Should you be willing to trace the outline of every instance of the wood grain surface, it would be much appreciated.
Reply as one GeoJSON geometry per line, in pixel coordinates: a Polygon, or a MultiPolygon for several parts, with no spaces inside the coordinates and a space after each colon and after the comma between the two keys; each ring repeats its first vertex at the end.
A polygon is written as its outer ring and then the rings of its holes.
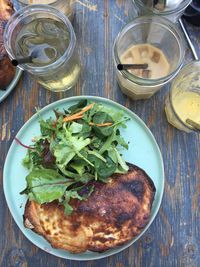
{"type": "MultiPolygon", "coordinates": [[[[165,87],[149,100],[134,102],[122,94],[116,82],[112,58],[113,41],[120,30],[128,20],[128,12],[129,8],[128,1],[118,0],[77,0],[75,4],[75,16],[73,22],[78,42],[78,47],[82,63],[82,72],[78,83],[75,88],[68,92],[62,93],[52,93],[42,88],[25,72],[15,89],[0,105],[0,217],[0,266],[5,267],[56,267],[130,267],[196,267],[200,266],[200,144],[199,134],[187,134],[177,130],[168,124],[164,112],[164,100],[169,88],[165,87]],[[88,262],[76,262],[57,258],[41,250],[28,241],[18,228],[11,216],[6,203],[3,191],[2,176],[4,161],[10,145],[15,135],[22,126],[35,112],[35,107],[42,107],[56,100],[75,95],[96,95],[112,99],[129,108],[143,119],[153,133],[160,147],[164,160],[166,179],[164,196],[160,210],[156,218],[148,230],[141,239],[124,251],[113,256],[100,260],[88,262]]],[[[200,28],[187,25],[191,37],[200,57],[200,28]]],[[[193,59],[188,48],[186,56],[186,61],[193,59]]]]}

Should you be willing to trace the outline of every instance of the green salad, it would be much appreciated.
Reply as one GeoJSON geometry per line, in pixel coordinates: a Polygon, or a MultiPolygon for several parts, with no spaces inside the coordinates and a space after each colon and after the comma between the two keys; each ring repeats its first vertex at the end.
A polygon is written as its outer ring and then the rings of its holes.
{"type": "Polygon", "coordinates": [[[33,138],[33,145],[28,147],[27,153],[23,161],[23,165],[29,170],[29,174],[26,176],[27,188],[20,193],[28,195],[29,200],[34,200],[41,204],[50,202],[57,200],[64,205],[66,214],[70,214],[73,210],[69,203],[71,198],[76,198],[80,200],[85,200],[95,189],[95,181],[107,182],[108,178],[115,173],[126,173],[129,169],[120,152],[123,149],[128,149],[128,144],[120,134],[120,128],[125,128],[127,119],[121,110],[117,112],[98,103],[93,103],[86,100],[83,100],[63,111],[54,110],[55,117],[44,120],[38,112],[41,135],[33,138]]]}

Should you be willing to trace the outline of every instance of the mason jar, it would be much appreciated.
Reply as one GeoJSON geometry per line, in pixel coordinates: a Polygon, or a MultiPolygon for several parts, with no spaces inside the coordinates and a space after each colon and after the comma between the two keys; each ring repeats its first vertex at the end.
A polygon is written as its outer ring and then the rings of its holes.
{"type": "Polygon", "coordinates": [[[57,9],[61,12],[65,14],[69,19],[71,21],[73,18],[74,10],[73,5],[74,7],[75,0],[18,0],[14,3],[17,8],[17,10],[21,8],[25,7],[29,5],[38,4],[46,4],[51,6],[57,9]]]}
{"type": "Polygon", "coordinates": [[[166,18],[173,22],[177,22],[184,12],[184,11],[187,7],[192,1],[193,0],[178,0],[164,1],[162,2],[166,3],[166,7],[162,8],[161,8],[159,4],[158,4],[153,7],[150,5],[148,5],[148,1],[138,0],[130,0],[131,2],[131,8],[129,8],[129,19],[134,19],[136,13],[138,17],[139,16],[150,15],[161,16],[166,18]]]}
{"type": "Polygon", "coordinates": [[[47,5],[30,5],[20,10],[11,16],[6,26],[4,34],[4,41],[5,47],[11,59],[22,58],[26,56],[30,56],[30,52],[35,50],[39,55],[37,60],[41,60],[42,61],[38,63],[34,61],[32,62],[20,64],[19,68],[28,72],[42,85],[46,88],[52,91],[64,91],[73,87],[76,83],[79,77],[81,67],[76,47],[76,37],[72,25],[67,17],[56,9],[47,5]],[[52,60],[48,59],[49,54],[56,60],[52,60]],[[43,64],[42,60],[48,60],[47,61],[47,63],[43,64]]]}
{"type": "Polygon", "coordinates": [[[200,130],[200,61],[193,61],[183,67],[179,73],[173,81],[171,85],[170,91],[166,99],[165,104],[165,110],[168,122],[175,127],[180,130],[184,131],[188,133],[200,130]]]}
{"type": "Polygon", "coordinates": [[[168,20],[164,18],[155,16],[146,16],[137,18],[125,26],[118,35],[115,40],[113,48],[113,54],[114,64],[116,72],[117,80],[121,89],[123,93],[135,100],[140,99],[145,99],[150,97],[158,91],[164,85],[168,83],[174,78],[179,71],[183,63],[185,52],[185,43],[184,38],[181,32],[178,27],[168,20]],[[127,70],[123,70],[121,71],[117,69],[118,64],[123,64],[122,59],[122,55],[132,46],[141,44],[150,44],[157,48],[159,48],[167,58],[169,65],[169,72],[166,76],[155,79],[151,79],[139,77],[131,73],[127,70]]]}

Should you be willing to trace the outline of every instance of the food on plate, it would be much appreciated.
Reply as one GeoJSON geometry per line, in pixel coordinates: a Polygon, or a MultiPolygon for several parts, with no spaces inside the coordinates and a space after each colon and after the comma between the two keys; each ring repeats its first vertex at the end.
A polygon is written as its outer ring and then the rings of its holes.
{"type": "Polygon", "coordinates": [[[4,47],[3,40],[3,34],[5,27],[6,23],[14,11],[11,2],[8,0],[0,0],[0,89],[5,89],[8,84],[10,83],[13,78],[15,74],[15,68],[12,64],[4,47]]]}
{"type": "Polygon", "coordinates": [[[120,128],[126,127],[126,121],[130,119],[125,117],[123,112],[109,109],[101,104],[88,102],[87,100],[83,100],[63,111],[54,110],[55,117],[44,119],[39,116],[39,120],[41,135],[37,136],[33,138],[33,144],[28,149],[27,154],[23,161],[23,165],[30,171],[26,178],[27,184],[27,188],[21,193],[26,193],[30,200],[34,200],[41,204],[57,200],[65,206],[65,212],[69,214],[73,211],[68,203],[71,198],[86,199],[95,188],[92,185],[87,195],[81,196],[78,193],[80,189],[87,185],[89,181],[93,180],[106,182],[108,177],[115,173],[127,173],[128,167],[121,155],[123,148],[128,149],[128,144],[120,134],[120,128]]]}
{"type": "Polygon", "coordinates": [[[125,117],[123,111],[113,110],[99,103],[95,103],[83,100],[64,110],[54,110],[55,117],[43,119],[38,112],[41,135],[32,138],[33,144],[29,146],[24,145],[19,139],[15,140],[28,149],[22,164],[29,170],[26,180],[27,186],[21,193],[29,195],[24,214],[24,225],[44,237],[56,248],[62,248],[74,253],[83,252],[87,250],[101,252],[122,244],[139,234],[149,221],[155,190],[154,184],[143,170],[134,165],[126,163],[121,154],[124,149],[128,149],[129,144],[121,135],[122,129],[126,127],[126,122],[130,119],[125,117]]]}
{"type": "Polygon", "coordinates": [[[66,215],[63,206],[57,201],[45,204],[40,204],[32,200],[27,202],[24,215],[24,226],[41,235],[55,248],[64,249],[74,253],[78,253],[85,252],[86,250],[98,252],[102,252],[115,247],[121,245],[130,240],[139,234],[147,224],[150,218],[151,208],[155,193],[155,188],[153,183],[149,176],[141,169],[134,165],[129,164],[129,171],[125,174],[114,174],[108,179],[107,183],[100,181],[92,181],[85,187],[80,190],[78,194],[82,195],[87,192],[89,186],[93,185],[95,189],[85,202],[77,198],[71,199],[69,203],[72,207],[73,211],[71,215],[66,215]]]}

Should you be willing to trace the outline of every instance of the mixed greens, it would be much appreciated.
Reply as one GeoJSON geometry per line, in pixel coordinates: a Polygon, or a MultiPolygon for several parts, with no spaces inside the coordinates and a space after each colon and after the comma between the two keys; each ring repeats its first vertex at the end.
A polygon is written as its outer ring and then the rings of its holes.
{"type": "Polygon", "coordinates": [[[126,127],[126,122],[128,118],[124,117],[123,111],[118,111],[112,110],[98,103],[91,103],[86,100],[83,100],[64,111],[54,110],[55,118],[51,118],[44,120],[38,112],[41,135],[34,138],[33,143],[28,149],[26,156],[23,160],[23,165],[30,171],[26,178],[27,188],[20,193],[27,193],[30,200],[34,200],[41,204],[57,200],[64,205],[66,214],[70,214],[73,210],[69,203],[71,198],[85,199],[95,190],[94,185],[91,181],[99,181],[106,182],[113,173],[127,173],[128,167],[120,153],[121,148],[128,149],[128,144],[120,134],[120,127],[126,127]]]}

